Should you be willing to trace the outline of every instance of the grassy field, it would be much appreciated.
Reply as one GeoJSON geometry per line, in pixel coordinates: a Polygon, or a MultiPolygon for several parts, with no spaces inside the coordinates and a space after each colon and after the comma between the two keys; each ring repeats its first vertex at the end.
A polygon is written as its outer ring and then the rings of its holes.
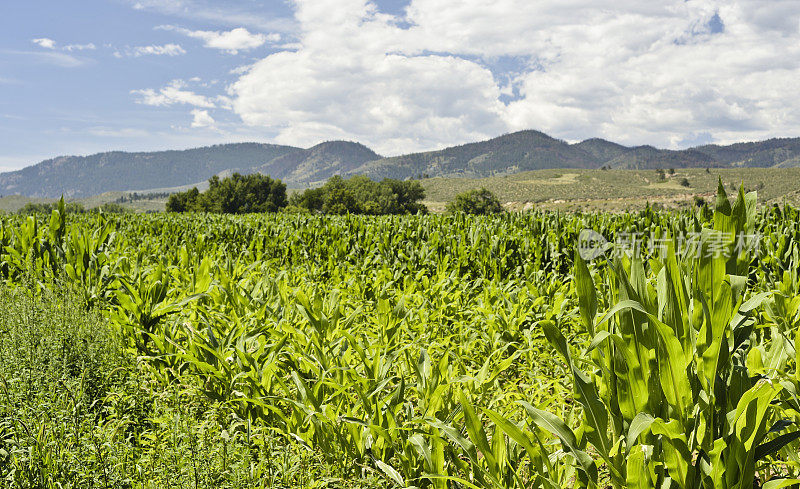
{"type": "MultiPolygon", "coordinates": [[[[8,213],[13,213],[18,211],[28,203],[55,203],[59,199],[30,198],[17,195],[0,197],[0,211],[8,213]]],[[[158,198],[150,200],[140,200],[132,202],[127,202],[120,204],[125,208],[137,213],[158,212],[163,212],[166,204],[166,198],[158,198]]],[[[86,210],[91,209],[105,204],[112,203],[127,193],[123,192],[108,192],[100,195],[77,199],[65,199],[69,202],[75,202],[83,205],[86,210]]]]}
{"type": "Polygon", "coordinates": [[[733,190],[743,183],[748,190],[758,190],[760,203],[782,202],[784,198],[790,203],[800,203],[800,168],[784,169],[714,169],[707,173],[705,169],[679,169],[673,174],[666,173],[665,180],[661,181],[655,170],[544,170],[476,180],[444,178],[427,179],[422,181],[426,191],[426,205],[434,212],[442,211],[445,204],[460,192],[483,186],[496,194],[509,210],[521,210],[534,207],[540,209],[618,211],[641,209],[648,203],[657,203],[666,208],[686,208],[693,205],[695,196],[709,200],[716,191],[719,177],[724,183],[727,190],[733,190]],[[689,188],[679,184],[684,177],[689,181],[689,188]]]}
{"type": "MultiPolygon", "coordinates": [[[[778,169],[747,168],[743,169],[715,169],[708,172],[703,169],[679,169],[673,174],[666,173],[663,181],[655,170],[542,170],[507,176],[478,179],[452,178],[434,178],[421,180],[426,192],[425,205],[434,213],[443,212],[446,204],[458,193],[477,188],[484,187],[496,194],[507,209],[516,211],[538,209],[575,211],[579,210],[618,211],[642,209],[648,203],[671,209],[692,207],[696,196],[708,200],[716,191],[719,177],[724,183],[727,190],[735,190],[743,182],[747,190],[758,190],[761,203],[786,203],[800,204],[800,168],[778,169]],[[688,187],[681,185],[683,177],[690,183],[688,187]]],[[[123,207],[135,212],[157,212],[165,210],[166,198],[122,203],[123,207]]],[[[0,211],[15,212],[29,202],[54,202],[55,199],[31,199],[19,196],[0,197],[0,211]]],[[[125,193],[109,192],[104,194],[75,200],[88,209],[114,201],[125,193]]]]}

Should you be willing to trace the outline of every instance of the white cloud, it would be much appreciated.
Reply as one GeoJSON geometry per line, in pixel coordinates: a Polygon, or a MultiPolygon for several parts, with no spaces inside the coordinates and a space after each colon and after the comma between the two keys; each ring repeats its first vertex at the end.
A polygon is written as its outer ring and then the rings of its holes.
{"type": "Polygon", "coordinates": [[[502,105],[497,99],[499,94],[489,71],[471,62],[448,56],[407,57],[396,55],[371,54],[354,59],[325,52],[277,53],[258,63],[232,87],[233,107],[247,125],[279,128],[278,142],[308,146],[325,139],[338,138],[359,140],[381,152],[392,153],[440,146],[445,141],[482,138],[502,132],[505,127],[500,120],[502,105]]]}
{"type": "Polygon", "coordinates": [[[229,74],[234,75],[241,75],[247,73],[252,67],[253,66],[249,64],[247,65],[243,65],[229,70],[229,74]]]}
{"type": "Polygon", "coordinates": [[[765,4],[757,1],[675,0],[645,3],[632,0],[549,0],[533,3],[526,0],[462,0],[412,0],[403,19],[385,14],[369,0],[294,0],[298,42],[236,73],[240,78],[228,88],[234,110],[248,126],[275,130],[279,142],[305,145],[329,138],[356,138],[385,153],[433,148],[491,136],[510,130],[535,128],[572,141],[598,135],[626,143],[677,146],[694,135],[710,133],[717,141],[726,142],[800,133],[800,99],[794,97],[796,80],[800,78],[800,3],[788,0],[765,4]]]}
{"type": "MultiPolygon", "coordinates": [[[[800,105],[788,96],[792,79],[800,76],[798,32],[791,37],[751,23],[750,2],[741,2],[719,9],[719,16],[725,24],[724,32],[713,34],[698,27],[706,24],[718,9],[698,2],[690,2],[685,5],[670,5],[672,11],[659,15],[617,15],[589,28],[573,25],[563,26],[551,46],[556,55],[544,70],[525,73],[517,78],[523,98],[509,105],[507,120],[513,129],[528,127],[543,128],[568,139],[579,139],[594,134],[630,144],[647,143],[662,146],[677,147],[692,133],[709,132],[719,142],[757,139],[779,135],[797,135],[800,119],[796,114],[800,105]]],[[[800,9],[795,9],[795,19],[800,15],[800,9]]]]}
{"type": "Polygon", "coordinates": [[[38,38],[32,40],[33,43],[38,45],[43,48],[50,49],[55,49],[56,44],[54,40],[47,38],[38,38]]]}
{"type": "Polygon", "coordinates": [[[33,43],[45,49],[67,51],[67,52],[89,50],[96,50],[96,45],[92,43],[84,44],[71,44],[59,47],[57,42],[49,38],[38,38],[32,40],[33,43]]]}
{"type": "Polygon", "coordinates": [[[164,107],[175,105],[188,105],[203,108],[212,108],[217,107],[213,99],[186,89],[186,83],[181,80],[174,80],[160,90],[148,89],[132,90],[131,94],[138,96],[137,103],[145,105],[164,107]]]}
{"type": "Polygon", "coordinates": [[[193,116],[193,120],[191,124],[191,128],[198,128],[215,127],[216,122],[207,110],[194,109],[190,112],[193,116]]]}
{"type": "Polygon", "coordinates": [[[64,46],[62,49],[66,51],[75,51],[92,50],[96,50],[96,45],[92,43],[86,44],[72,44],[64,46]]]}
{"type": "Polygon", "coordinates": [[[203,40],[205,47],[221,50],[232,54],[236,54],[241,50],[250,50],[264,45],[267,41],[276,42],[280,40],[280,35],[276,34],[266,35],[258,33],[252,33],[242,27],[236,28],[229,31],[209,31],[197,30],[193,31],[185,28],[168,25],[157,27],[160,29],[174,31],[192,38],[203,40]]]}
{"type": "Polygon", "coordinates": [[[178,44],[171,44],[159,45],[137,46],[126,48],[122,51],[117,51],[113,54],[119,58],[124,55],[129,57],[154,56],[177,56],[186,54],[186,52],[182,46],[178,44]]]}

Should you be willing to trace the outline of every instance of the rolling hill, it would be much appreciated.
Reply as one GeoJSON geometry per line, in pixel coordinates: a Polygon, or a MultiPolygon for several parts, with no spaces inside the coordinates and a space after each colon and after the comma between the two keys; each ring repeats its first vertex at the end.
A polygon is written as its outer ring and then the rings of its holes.
{"type": "Polygon", "coordinates": [[[729,166],[718,161],[707,154],[695,149],[679,150],[681,151],[657,149],[651,146],[640,146],[632,148],[607,161],[605,165],[613,169],[621,169],[638,170],[664,168],[700,168],[723,167],[729,166]]]}
{"type": "Polygon", "coordinates": [[[20,194],[31,197],[83,197],[111,191],[119,191],[174,187],[205,180],[216,174],[229,170],[246,170],[256,165],[297,150],[297,148],[267,144],[245,143],[222,145],[179,151],[144,152],[140,153],[111,152],[85,156],[70,156],[54,158],[20,170],[0,174],[0,195],[20,194]]]}
{"type": "Polygon", "coordinates": [[[712,145],[700,146],[695,149],[708,155],[727,166],[736,167],[795,167],[800,166],[800,138],[777,138],[759,142],[739,143],[726,146],[712,145]]]}
{"type": "Polygon", "coordinates": [[[596,159],[600,161],[609,161],[621,155],[630,149],[622,145],[598,138],[590,138],[574,145],[575,147],[588,153],[596,159]]]}
{"type": "Polygon", "coordinates": [[[251,172],[257,172],[279,178],[286,182],[308,186],[324,182],[333,175],[348,173],[368,161],[380,160],[381,156],[362,144],[342,141],[333,141],[319,144],[311,148],[294,151],[278,157],[262,165],[251,168],[251,172]]]}
{"type": "Polygon", "coordinates": [[[800,138],[787,138],[728,145],[707,145],[681,150],[669,150],[646,146],[627,147],[613,142],[595,138],[572,144],[533,130],[526,130],[482,141],[431,151],[384,158],[362,144],[345,141],[330,141],[308,148],[252,143],[226,144],[188,150],[132,153],[111,152],[85,156],[67,156],[51,159],[17,171],[0,174],[0,196],[17,194],[33,197],[55,198],[61,195],[76,198],[100,194],[104,192],[178,188],[203,182],[214,175],[227,175],[236,171],[243,173],[260,172],[283,180],[289,187],[300,188],[318,185],[334,175],[366,175],[372,178],[468,177],[473,178],[508,175],[526,171],[560,168],[579,169],[734,168],[746,167],[779,168],[800,166],[800,138]]]}
{"type": "Polygon", "coordinates": [[[597,158],[586,151],[537,131],[530,130],[505,135],[486,141],[451,147],[443,150],[386,158],[369,162],[347,173],[362,174],[375,178],[404,178],[423,175],[436,176],[444,176],[483,177],[498,174],[508,174],[531,170],[554,168],[597,168],[597,158]]]}

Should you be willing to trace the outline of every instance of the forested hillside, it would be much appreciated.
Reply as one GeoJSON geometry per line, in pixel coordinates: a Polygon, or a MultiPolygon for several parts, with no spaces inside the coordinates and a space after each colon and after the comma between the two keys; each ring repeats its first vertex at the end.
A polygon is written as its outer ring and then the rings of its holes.
{"type": "Polygon", "coordinates": [[[363,175],[376,180],[436,177],[486,177],[545,169],[635,169],[771,167],[800,167],[800,138],[722,145],[708,145],[681,150],[669,150],[646,146],[627,147],[613,142],[595,138],[572,144],[537,131],[527,130],[500,136],[492,139],[431,151],[384,158],[362,144],[348,141],[328,141],[307,149],[269,144],[245,143],[220,145],[181,151],[165,151],[149,153],[110,152],[87,156],[58,157],[21,170],[0,174],[0,194],[55,198],[61,195],[74,198],[85,197],[111,191],[163,190],[194,186],[215,175],[259,173],[282,180],[291,188],[307,188],[321,185],[334,175],[348,176],[363,175]]]}

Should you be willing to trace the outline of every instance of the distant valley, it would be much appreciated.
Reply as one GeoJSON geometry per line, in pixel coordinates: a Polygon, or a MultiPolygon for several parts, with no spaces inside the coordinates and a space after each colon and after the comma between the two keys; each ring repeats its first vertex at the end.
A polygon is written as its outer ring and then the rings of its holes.
{"type": "Polygon", "coordinates": [[[509,175],[532,170],[559,169],[754,168],[777,168],[800,167],[800,138],[771,139],[759,142],[700,146],[683,150],[668,150],[647,146],[629,147],[601,139],[591,139],[571,144],[537,131],[529,130],[504,135],[485,141],[455,146],[441,150],[390,157],[382,157],[364,145],[355,142],[331,141],[307,148],[255,143],[236,143],[185,150],[134,153],[110,152],[86,156],[66,156],[54,158],[20,170],[0,174],[0,194],[47,198],[59,197],[80,198],[108,192],[161,190],[183,188],[203,182],[214,175],[260,172],[282,180],[291,188],[302,188],[318,185],[334,175],[366,175],[374,179],[391,178],[463,177],[474,178],[509,175]]]}

